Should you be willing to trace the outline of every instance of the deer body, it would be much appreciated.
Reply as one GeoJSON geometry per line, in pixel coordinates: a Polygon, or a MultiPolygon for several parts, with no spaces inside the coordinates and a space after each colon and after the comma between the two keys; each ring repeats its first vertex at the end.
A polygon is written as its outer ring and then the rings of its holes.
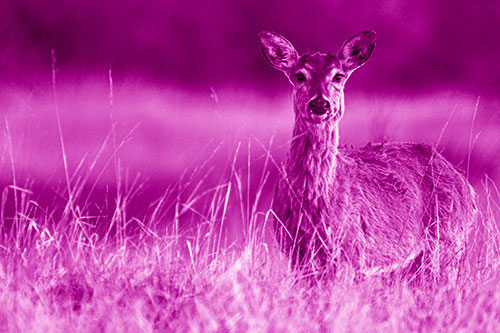
{"type": "Polygon", "coordinates": [[[338,124],[344,113],[344,84],[349,75],[367,60],[373,50],[375,34],[369,30],[356,35],[347,41],[336,55],[316,54],[299,56],[293,45],[283,37],[273,32],[262,32],[259,36],[264,55],[272,66],[284,72],[294,87],[295,124],[289,155],[283,166],[282,178],[276,186],[273,208],[276,214],[275,228],[282,248],[297,264],[311,263],[315,266],[335,265],[345,261],[361,273],[384,272],[432,262],[435,271],[445,271],[456,266],[476,210],[473,190],[465,178],[433,148],[425,144],[397,143],[370,145],[360,148],[339,146],[338,124]]]}

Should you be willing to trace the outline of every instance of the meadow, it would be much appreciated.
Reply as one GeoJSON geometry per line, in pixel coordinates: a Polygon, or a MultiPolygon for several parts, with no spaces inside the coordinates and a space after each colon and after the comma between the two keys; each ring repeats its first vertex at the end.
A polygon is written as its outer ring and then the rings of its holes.
{"type": "Polygon", "coordinates": [[[500,324],[500,292],[496,284],[500,276],[499,192],[495,184],[500,177],[498,159],[498,101],[487,96],[475,96],[453,91],[434,91],[411,95],[384,95],[346,91],[346,114],[341,124],[341,143],[356,145],[384,141],[414,141],[434,144],[450,161],[464,171],[479,195],[480,213],[467,242],[466,253],[457,284],[415,286],[397,279],[374,276],[355,282],[349,270],[341,270],[334,276],[316,281],[295,269],[279,250],[272,232],[271,198],[280,163],[286,154],[293,124],[290,92],[270,93],[254,87],[216,87],[186,90],[173,86],[161,86],[138,80],[115,79],[111,76],[96,77],[59,74],[56,85],[48,81],[35,86],[3,85],[1,90],[2,106],[0,180],[2,187],[0,214],[0,332],[340,332],[495,332],[500,324]]]}

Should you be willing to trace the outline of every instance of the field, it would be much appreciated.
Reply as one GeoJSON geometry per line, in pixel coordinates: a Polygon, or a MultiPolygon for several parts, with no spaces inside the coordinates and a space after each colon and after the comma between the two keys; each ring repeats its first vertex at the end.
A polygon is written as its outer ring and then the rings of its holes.
{"type": "Polygon", "coordinates": [[[95,77],[59,74],[55,82],[43,82],[36,86],[3,85],[0,90],[2,106],[0,168],[1,195],[0,218],[0,332],[246,332],[397,332],[401,331],[448,332],[495,332],[500,324],[500,291],[496,285],[500,275],[499,193],[495,183],[500,177],[498,159],[499,118],[493,116],[500,105],[494,98],[472,96],[453,91],[436,91],[412,95],[376,95],[346,92],[346,115],[341,124],[341,143],[363,145],[371,141],[410,141],[431,143],[464,172],[479,194],[480,216],[470,235],[457,285],[413,285],[376,276],[355,282],[348,270],[318,282],[295,269],[279,250],[272,234],[270,203],[279,165],[287,151],[293,123],[289,91],[266,92],[253,87],[214,87],[204,90],[184,90],[174,86],[161,86],[135,79],[114,79],[112,74],[95,77]]]}

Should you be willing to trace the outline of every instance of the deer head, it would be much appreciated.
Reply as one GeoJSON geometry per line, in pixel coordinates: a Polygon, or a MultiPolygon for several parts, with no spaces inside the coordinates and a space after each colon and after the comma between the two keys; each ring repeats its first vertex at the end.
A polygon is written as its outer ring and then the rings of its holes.
{"type": "Polygon", "coordinates": [[[263,53],[271,66],[281,71],[286,75],[293,86],[294,108],[297,119],[319,125],[332,122],[336,124],[342,118],[344,110],[344,89],[345,83],[354,70],[363,65],[369,58],[374,48],[375,33],[371,31],[365,31],[355,35],[344,43],[336,55],[319,53],[307,54],[300,56],[292,44],[282,36],[272,31],[264,31],[259,34],[259,38],[263,53]]]}

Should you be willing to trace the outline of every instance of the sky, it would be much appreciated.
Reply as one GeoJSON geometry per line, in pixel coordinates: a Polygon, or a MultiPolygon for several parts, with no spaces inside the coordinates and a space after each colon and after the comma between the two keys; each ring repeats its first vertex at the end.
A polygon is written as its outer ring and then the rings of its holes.
{"type": "Polygon", "coordinates": [[[106,73],[109,67],[113,68],[115,77],[139,77],[143,80],[194,89],[210,86],[258,86],[265,89],[286,84],[277,73],[269,71],[258,47],[257,33],[262,30],[275,30],[289,39],[301,53],[315,51],[336,52],[346,39],[361,31],[371,29],[377,31],[377,45],[369,66],[356,76],[354,87],[361,90],[414,92],[446,88],[481,94],[500,94],[500,67],[497,60],[500,49],[500,2],[493,0],[459,1],[454,0],[436,1],[432,0],[414,1],[391,0],[377,1],[328,1],[324,0],[298,1],[281,0],[275,1],[254,0],[250,1],[204,0],[185,1],[79,0],[2,0],[0,15],[0,79],[11,81],[22,86],[34,84],[50,72],[50,50],[55,49],[59,66],[63,71],[77,73],[106,73]]]}

